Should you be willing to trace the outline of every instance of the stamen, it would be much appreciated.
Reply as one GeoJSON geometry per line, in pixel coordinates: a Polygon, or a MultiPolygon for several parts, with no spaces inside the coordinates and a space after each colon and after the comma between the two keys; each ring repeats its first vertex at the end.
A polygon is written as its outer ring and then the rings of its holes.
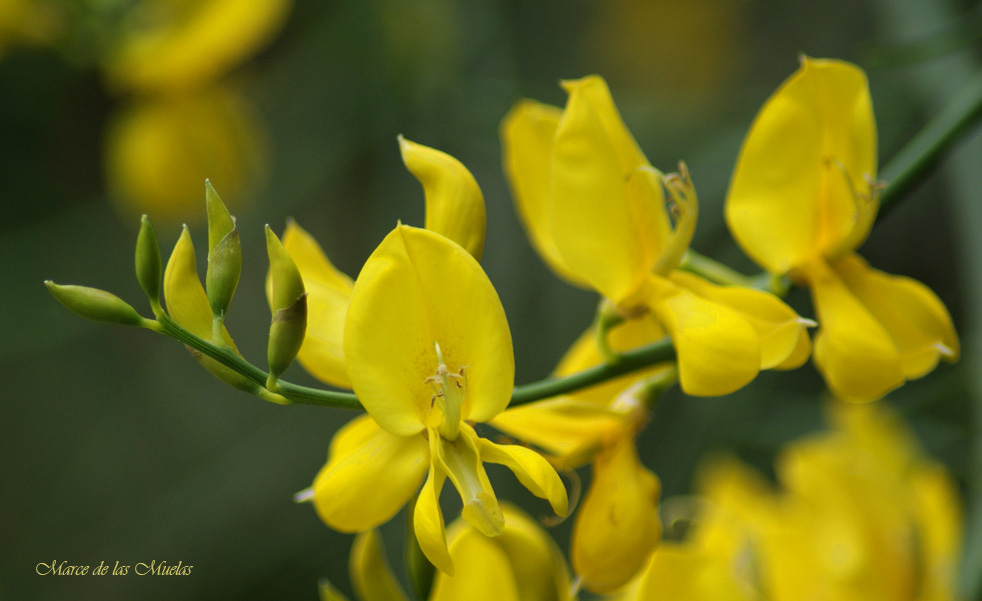
{"type": "Polygon", "coordinates": [[[467,394],[465,370],[467,366],[462,366],[458,373],[451,372],[444,361],[442,350],[437,342],[433,342],[439,363],[435,374],[427,378],[424,382],[432,385],[435,393],[431,398],[431,410],[439,406],[443,414],[443,422],[438,426],[441,434],[447,441],[453,441],[458,437],[461,418],[461,409],[467,394]]]}
{"type": "Polygon", "coordinates": [[[691,242],[695,229],[698,216],[698,198],[687,167],[683,161],[679,163],[679,173],[665,175],[661,180],[669,196],[666,206],[674,221],[674,230],[653,269],[655,273],[665,276],[678,267],[691,242]]]}

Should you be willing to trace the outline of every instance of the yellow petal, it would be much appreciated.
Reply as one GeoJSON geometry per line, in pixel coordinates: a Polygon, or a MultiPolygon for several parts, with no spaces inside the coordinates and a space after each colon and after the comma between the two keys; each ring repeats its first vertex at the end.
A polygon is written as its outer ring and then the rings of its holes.
{"type": "Polygon", "coordinates": [[[893,276],[872,268],[858,255],[851,253],[835,264],[834,268],[849,289],[887,332],[899,352],[905,377],[909,379],[919,378],[933,370],[941,358],[951,361],[956,361],[960,350],[958,338],[948,312],[942,302],[928,287],[913,279],[900,276],[893,276]]]}
{"type": "Polygon", "coordinates": [[[741,314],[723,304],[708,300],[662,279],[652,301],[652,309],[670,333],[676,350],[681,388],[687,394],[695,396],[717,396],[734,392],[755,378],[759,370],[761,362],[760,340],[756,330],[741,314]]]}
{"type": "Polygon", "coordinates": [[[695,545],[667,542],[661,544],[654,554],[636,590],[629,599],[640,601],[651,599],[663,599],[675,601],[750,601],[756,598],[752,593],[751,584],[737,579],[734,567],[722,558],[715,557],[695,545]]]}
{"type": "Polygon", "coordinates": [[[486,227],[485,204],[480,188],[472,175],[463,164],[453,157],[435,149],[412,142],[400,136],[399,141],[403,161],[407,168],[421,183],[425,191],[426,213],[425,227],[454,241],[466,249],[479,261],[484,247],[486,227]]]}
{"type": "Polygon", "coordinates": [[[587,283],[564,263],[554,243],[549,220],[550,171],[552,147],[561,116],[559,108],[528,100],[517,104],[502,121],[501,130],[504,169],[508,179],[518,214],[533,246],[545,262],[556,274],[577,286],[588,287],[587,283]]]}
{"type": "Polygon", "coordinates": [[[551,537],[539,523],[521,510],[507,503],[503,503],[502,508],[506,521],[503,533],[492,540],[501,547],[509,558],[522,601],[567,601],[570,597],[570,581],[569,570],[561,551],[551,537]]]}
{"type": "Polygon", "coordinates": [[[404,437],[392,435],[378,427],[369,415],[361,415],[339,430],[332,441],[328,461],[316,476],[313,484],[315,509],[323,521],[336,530],[347,532],[367,530],[388,521],[411,497],[418,489],[429,464],[427,444],[422,436],[404,437]],[[385,494],[379,494],[378,482],[385,482],[385,494]]]}
{"type": "Polygon", "coordinates": [[[501,533],[504,525],[504,519],[483,465],[478,445],[480,440],[468,424],[461,424],[461,430],[455,441],[447,441],[434,429],[429,432],[435,465],[449,477],[460,494],[463,503],[462,516],[475,528],[486,536],[495,536],[501,533]]]}
{"type": "Polygon", "coordinates": [[[129,12],[121,42],[109,58],[106,68],[112,84],[147,91],[166,89],[186,89],[216,77],[236,65],[269,41],[282,26],[291,5],[290,0],[258,0],[247,2],[235,0],[207,0],[193,3],[182,3],[180,8],[171,7],[172,2],[144,2],[129,12]]]}
{"type": "Polygon", "coordinates": [[[710,301],[722,304],[736,311],[754,327],[760,339],[761,358],[760,369],[788,369],[797,367],[804,363],[810,353],[810,347],[806,327],[810,322],[804,320],[779,298],[768,292],[740,286],[717,286],[693,274],[677,271],[670,276],[674,282],[710,301]]]}
{"type": "Polygon", "coordinates": [[[439,503],[440,493],[446,477],[443,470],[439,469],[431,462],[429,473],[417,500],[414,511],[413,520],[414,529],[417,540],[424,555],[437,569],[450,576],[454,576],[454,565],[448,549],[443,516],[439,503]]]}
{"type": "Polygon", "coordinates": [[[510,469],[524,486],[537,497],[547,500],[557,515],[565,517],[568,511],[568,501],[565,488],[555,469],[540,455],[531,449],[516,445],[498,445],[482,438],[480,442],[480,456],[483,461],[504,465],[510,469]]]}
{"type": "Polygon", "coordinates": [[[804,59],[801,67],[767,101],[757,116],[745,141],[732,178],[725,210],[727,222],[734,236],[748,254],[772,273],[783,273],[820,255],[830,257],[855,248],[866,238],[876,214],[877,204],[871,197],[870,183],[876,176],[876,131],[866,76],[858,67],[841,61],[804,59]]]}
{"type": "Polygon", "coordinates": [[[535,445],[560,458],[563,468],[572,469],[588,462],[607,440],[623,429],[625,416],[621,413],[593,403],[582,401],[572,397],[560,397],[508,409],[489,422],[494,427],[525,442],[535,445]]]}
{"type": "MultiPolygon", "coordinates": [[[[282,238],[283,245],[293,260],[302,277],[307,293],[307,330],[297,359],[305,369],[320,380],[335,386],[351,388],[345,369],[343,346],[344,321],[353,284],[350,278],[335,267],[312,236],[291,220],[288,224],[282,238]]],[[[271,295],[271,279],[267,277],[267,296],[271,295]]]]}
{"type": "Polygon", "coordinates": [[[876,399],[904,383],[904,376],[900,354],[887,332],[855,295],[849,290],[838,274],[821,260],[808,265],[807,275],[820,325],[814,344],[814,361],[832,391],[842,399],[860,401],[876,399]]]}
{"type": "Polygon", "coordinates": [[[923,567],[923,599],[937,600],[957,598],[956,586],[958,565],[962,546],[962,530],[963,518],[956,485],[951,476],[938,464],[929,463],[913,474],[911,485],[914,502],[914,516],[918,539],[922,547],[923,567]]]}
{"type": "Polygon", "coordinates": [[[473,529],[464,529],[450,545],[450,552],[455,568],[453,576],[437,573],[429,601],[522,601],[522,597],[513,573],[512,564],[504,550],[491,539],[485,537],[473,529]]]}
{"type": "Polygon", "coordinates": [[[350,567],[352,583],[361,601],[408,601],[408,597],[404,591],[393,573],[385,556],[385,550],[381,536],[377,530],[373,529],[357,535],[352,546],[350,567]]]}
{"type": "MultiPolygon", "coordinates": [[[[206,293],[197,274],[195,252],[188,228],[184,227],[165,268],[163,290],[167,311],[171,318],[181,326],[202,339],[211,341],[213,315],[206,293]]],[[[227,330],[223,327],[224,341],[231,349],[236,350],[227,330]]]]}
{"type": "Polygon", "coordinates": [[[624,437],[619,443],[598,457],[594,467],[590,490],[579,509],[572,535],[572,556],[574,571],[581,576],[586,587],[594,592],[609,592],[626,584],[645,564],[660,540],[661,528],[657,510],[660,484],[656,476],[639,463],[633,437],[624,437]]]}
{"type": "Polygon", "coordinates": [[[656,226],[664,217],[660,177],[642,170],[651,169],[621,120],[604,81],[598,76],[564,84],[570,96],[554,141],[552,153],[550,195],[548,214],[554,241],[565,264],[580,275],[596,290],[617,305],[633,304],[660,250],[654,247],[661,230],[656,226]]]}
{"type": "Polygon", "coordinates": [[[347,374],[360,401],[381,426],[395,434],[410,435],[443,419],[434,408],[434,391],[427,379],[435,375],[439,364],[435,344],[439,344],[447,369],[456,374],[464,367],[466,396],[460,411],[461,418],[485,422],[508,406],[514,382],[514,359],[507,321],[496,292],[476,260],[461,246],[431,231],[400,225],[388,235],[366,262],[353,289],[345,323],[345,357],[347,374]]]}

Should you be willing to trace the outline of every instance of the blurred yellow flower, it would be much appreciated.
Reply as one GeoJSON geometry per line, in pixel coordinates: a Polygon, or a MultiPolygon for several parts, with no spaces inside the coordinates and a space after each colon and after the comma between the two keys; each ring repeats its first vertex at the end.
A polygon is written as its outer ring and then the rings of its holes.
{"type": "Polygon", "coordinates": [[[700,487],[704,500],[685,541],[663,545],[655,552],[645,574],[624,599],[714,599],[789,601],[808,599],[819,601],[943,601],[956,599],[955,580],[962,519],[955,484],[942,466],[923,456],[899,419],[880,405],[833,405],[834,429],[791,444],[776,464],[780,488],[775,490],[747,467],[733,460],[719,461],[704,472],[700,487]]]}
{"type": "Polygon", "coordinates": [[[815,339],[814,361],[833,392],[841,398],[860,401],[876,399],[909,380],[929,373],[941,358],[954,362],[959,353],[959,342],[945,306],[926,286],[912,279],[885,274],[871,268],[853,251],[867,238],[879,207],[876,177],[876,131],[866,76],[858,67],[842,61],[803,59],[801,68],[786,81],[764,105],[749,132],[737,163],[726,203],[726,219],[733,234],[745,251],[772,274],[789,274],[793,280],[810,286],[821,328],[815,339]]]}
{"type": "Polygon", "coordinates": [[[245,101],[229,87],[215,85],[191,94],[165,95],[138,100],[115,115],[108,126],[105,143],[105,167],[112,194],[122,212],[132,214],[151,213],[158,219],[174,221],[187,220],[200,212],[200,190],[205,179],[209,179],[223,190],[226,198],[239,202],[249,197],[251,186],[261,179],[265,162],[265,142],[260,122],[245,101]]]}
{"type": "Polygon", "coordinates": [[[793,368],[805,361],[810,343],[804,330],[805,322],[776,297],[765,292],[732,286],[717,286],[677,268],[691,240],[696,224],[698,204],[694,188],[684,168],[680,175],[664,176],[651,166],[624,125],[603,79],[596,76],[563,83],[570,97],[564,110],[530,101],[520,102],[505,118],[502,127],[505,169],[511,184],[517,208],[531,240],[550,267],[574,284],[593,288],[610,301],[622,316],[630,319],[651,313],[671,336],[677,353],[681,388],[690,395],[713,396],[735,391],[753,379],[761,368],[793,368]],[[674,228],[665,205],[667,191],[675,217],[674,228]]]}
{"type": "Polygon", "coordinates": [[[203,86],[219,78],[269,42],[282,26],[292,4],[292,0],[205,0],[201,1],[179,0],[142,0],[130,9],[122,25],[121,37],[109,52],[104,65],[109,84],[115,88],[147,93],[185,91],[203,86]]]}
{"type": "Polygon", "coordinates": [[[63,26],[63,20],[62,16],[53,4],[36,0],[0,0],[0,57],[4,56],[9,46],[22,45],[37,45],[49,42],[58,34],[63,26]]]}

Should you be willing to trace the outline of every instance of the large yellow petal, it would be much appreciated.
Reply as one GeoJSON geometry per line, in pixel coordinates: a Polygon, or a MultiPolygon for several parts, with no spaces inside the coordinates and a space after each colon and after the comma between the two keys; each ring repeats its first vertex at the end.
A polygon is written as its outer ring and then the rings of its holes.
{"type": "Polygon", "coordinates": [[[541,455],[530,449],[517,445],[498,445],[482,438],[480,442],[480,456],[482,461],[504,465],[510,469],[524,486],[537,497],[547,500],[557,515],[564,517],[568,514],[568,500],[565,488],[555,469],[541,455]]]}
{"type": "Polygon", "coordinates": [[[949,314],[942,302],[928,287],[913,279],[900,276],[893,276],[872,268],[860,257],[853,253],[834,264],[835,270],[849,289],[887,332],[900,354],[904,376],[909,379],[919,378],[933,370],[941,358],[955,362],[959,353],[959,341],[949,314]]]}
{"type": "Polygon", "coordinates": [[[871,197],[870,181],[876,177],[876,131],[866,76],[858,67],[841,61],[806,59],[799,69],[769,98],[757,116],[743,145],[730,186],[726,207],[726,218],[733,235],[748,254],[772,273],[783,273],[820,255],[831,256],[853,249],[865,239],[875,217],[877,204],[871,197]]]}
{"type": "Polygon", "coordinates": [[[667,542],[661,544],[654,553],[636,589],[624,600],[641,601],[662,599],[676,601],[750,601],[756,599],[745,582],[738,580],[734,568],[721,558],[716,557],[695,545],[667,542]]]}
{"type": "Polygon", "coordinates": [[[904,383],[904,376],[901,356],[889,334],[839,277],[824,261],[818,260],[808,266],[807,274],[821,330],[815,336],[813,359],[832,392],[846,400],[862,401],[876,399],[904,383]]]}
{"type": "Polygon", "coordinates": [[[705,299],[688,290],[663,280],[658,282],[657,290],[652,299],[652,310],[670,333],[677,355],[680,385],[684,393],[695,396],[717,396],[734,392],[754,379],[759,371],[761,363],[760,337],[753,326],[741,314],[725,305],[705,299]]]}
{"type": "Polygon", "coordinates": [[[754,327],[760,339],[760,369],[791,369],[799,366],[807,360],[811,348],[806,327],[815,323],[803,319],[792,309],[776,296],[768,292],[740,286],[717,286],[693,274],[677,271],[671,275],[671,280],[705,299],[722,304],[736,311],[754,327]]]}
{"type": "Polygon", "coordinates": [[[428,601],[522,601],[522,597],[512,569],[512,564],[504,550],[492,539],[486,537],[475,530],[469,528],[461,531],[450,546],[450,555],[454,563],[454,574],[450,576],[439,572],[434,579],[434,586],[428,601]]]}
{"type": "Polygon", "coordinates": [[[472,175],[463,164],[455,158],[438,150],[412,142],[400,136],[399,141],[402,158],[407,168],[420,182],[424,188],[426,207],[426,229],[440,234],[458,243],[474,256],[477,261],[481,259],[485,240],[486,226],[485,204],[480,188],[472,175]]]}
{"type": "Polygon", "coordinates": [[[326,464],[317,475],[313,484],[315,509],[323,521],[334,529],[345,532],[355,532],[373,528],[389,520],[417,491],[429,465],[429,454],[426,441],[420,436],[405,437],[395,436],[383,430],[366,414],[354,419],[335,434],[326,464]],[[384,495],[378,489],[380,481],[385,483],[384,495]]]}
{"type": "MultiPolygon", "coordinates": [[[[282,238],[282,243],[299,270],[307,292],[307,330],[297,359],[305,369],[320,380],[338,387],[350,388],[351,384],[346,374],[343,349],[344,320],[353,284],[350,278],[335,267],[312,236],[291,220],[288,224],[282,238]]],[[[267,277],[267,296],[271,294],[271,279],[267,277]]]]}
{"type": "Polygon", "coordinates": [[[434,408],[434,391],[427,379],[435,375],[438,365],[436,343],[450,372],[459,373],[464,367],[466,396],[460,411],[461,418],[485,422],[508,406],[514,382],[514,359],[509,328],[498,295],[476,260],[461,246],[431,231],[399,225],[383,241],[364,265],[352,292],[345,323],[344,345],[347,374],[362,404],[381,426],[394,434],[409,435],[439,424],[443,417],[434,408]]]}
{"type": "Polygon", "coordinates": [[[638,458],[633,437],[625,437],[599,457],[594,465],[593,478],[589,491],[581,506],[573,528],[572,557],[574,571],[581,576],[586,587],[594,592],[609,592],[626,584],[645,564],[661,538],[661,527],[657,509],[660,492],[660,483],[654,474],[642,466],[638,458]]]}
{"type": "Polygon", "coordinates": [[[634,304],[658,253],[655,245],[661,232],[657,225],[664,216],[660,178],[650,171],[650,167],[621,120],[604,81],[597,76],[565,84],[569,99],[553,143],[548,215],[555,244],[566,265],[579,274],[596,290],[617,305],[634,304]]]}
{"type": "Polygon", "coordinates": [[[544,261],[556,274],[577,286],[588,287],[587,283],[564,263],[554,243],[549,216],[550,175],[552,147],[561,116],[559,108],[529,100],[524,100],[516,105],[504,119],[501,125],[501,134],[504,170],[508,178],[517,212],[532,244],[544,261]]]}
{"type": "Polygon", "coordinates": [[[484,537],[462,520],[458,520],[449,526],[450,552],[456,568],[454,578],[441,573],[436,575],[430,601],[483,600],[513,599],[517,601],[566,601],[570,598],[568,569],[560,551],[552,539],[539,524],[517,508],[503,503],[502,509],[506,519],[505,528],[499,536],[492,538],[484,537]]]}

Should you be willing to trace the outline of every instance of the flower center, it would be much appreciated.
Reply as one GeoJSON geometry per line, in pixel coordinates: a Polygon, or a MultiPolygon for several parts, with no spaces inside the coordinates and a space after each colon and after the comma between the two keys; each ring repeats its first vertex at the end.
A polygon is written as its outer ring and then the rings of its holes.
{"type": "Polygon", "coordinates": [[[432,385],[435,393],[431,399],[431,408],[439,408],[444,416],[439,428],[440,435],[447,441],[454,441],[458,437],[461,418],[461,409],[467,393],[466,366],[462,366],[457,373],[450,371],[445,362],[439,344],[434,341],[438,362],[438,366],[434,375],[429,377],[424,381],[432,385]]]}

